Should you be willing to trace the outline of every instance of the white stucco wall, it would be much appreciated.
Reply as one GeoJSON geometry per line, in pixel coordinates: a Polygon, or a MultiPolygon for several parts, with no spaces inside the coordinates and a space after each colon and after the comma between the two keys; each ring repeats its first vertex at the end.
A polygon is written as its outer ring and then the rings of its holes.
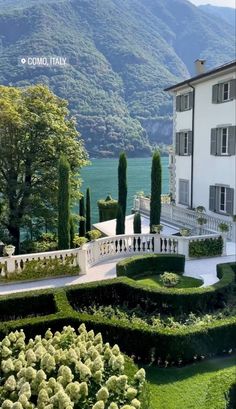
{"type": "MultiPolygon", "coordinates": [[[[217,73],[214,78],[208,78],[195,85],[195,122],[194,139],[193,196],[193,207],[201,205],[205,207],[209,214],[209,186],[217,184],[227,185],[234,189],[234,214],[236,214],[236,156],[227,156],[223,157],[217,156],[212,156],[210,153],[211,129],[224,125],[230,126],[236,124],[236,100],[215,104],[212,103],[212,86],[217,83],[227,81],[236,77],[236,73],[232,71],[227,74],[217,73]]],[[[191,190],[191,156],[181,156],[175,155],[175,174],[176,204],[179,204],[179,196],[178,189],[179,179],[188,179],[191,190]]],[[[181,112],[175,112],[174,118],[175,132],[187,130],[192,130],[192,110],[181,112]]],[[[185,86],[176,95],[191,91],[191,87],[185,86]]]]}

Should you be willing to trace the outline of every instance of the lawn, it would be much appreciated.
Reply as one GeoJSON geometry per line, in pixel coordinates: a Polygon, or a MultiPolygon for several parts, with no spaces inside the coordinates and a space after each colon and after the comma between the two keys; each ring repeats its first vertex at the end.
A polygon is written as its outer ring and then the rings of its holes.
{"type": "MultiPolygon", "coordinates": [[[[212,390],[212,383],[215,377],[221,374],[227,378],[231,376],[236,378],[236,356],[231,356],[197,363],[181,368],[171,368],[145,367],[147,374],[147,378],[150,384],[151,401],[150,405],[150,409],[207,409],[206,399],[209,386],[212,390]]],[[[224,391],[220,383],[215,389],[215,400],[214,409],[225,409],[224,393],[227,389],[224,391]]]]}
{"type": "MultiPolygon", "coordinates": [[[[160,278],[160,274],[145,273],[145,275],[143,274],[138,275],[131,278],[133,279],[144,286],[160,288],[163,287],[165,288],[161,282],[160,278]]],[[[188,288],[199,287],[203,284],[203,280],[197,279],[190,277],[180,276],[180,280],[178,284],[174,287],[172,288],[188,288]]]]}

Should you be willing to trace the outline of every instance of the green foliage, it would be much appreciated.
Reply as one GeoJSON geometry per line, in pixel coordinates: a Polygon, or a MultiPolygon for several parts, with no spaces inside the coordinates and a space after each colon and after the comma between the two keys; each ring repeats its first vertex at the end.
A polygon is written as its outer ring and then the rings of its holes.
{"type": "Polygon", "coordinates": [[[58,249],[60,250],[69,249],[71,244],[70,231],[70,217],[71,219],[70,212],[70,168],[69,164],[67,160],[64,156],[61,156],[59,161],[58,194],[58,249]]]}
{"type": "Polygon", "coordinates": [[[104,200],[99,200],[97,203],[99,210],[99,221],[101,222],[115,219],[117,215],[118,207],[118,201],[113,199],[109,196],[104,200]]]}
{"type": "MultiPolygon", "coordinates": [[[[172,364],[187,363],[199,359],[212,356],[236,349],[236,317],[232,316],[216,319],[209,323],[207,319],[200,325],[177,328],[168,329],[168,328],[156,329],[144,327],[143,322],[124,322],[115,318],[111,320],[103,319],[95,314],[80,313],[76,311],[85,306],[89,306],[95,303],[103,306],[110,305],[114,307],[123,300],[128,301],[127,308],[136,308],[138,303],[148,313],[152,313],[153,309],[164,308],[169,298],[163,298],[162,294],[172,294],[172,299],[169,304],[173,307],[171,308],[176,315],[176,298],[174,294],[178,294],[179,301],[186,306],[186,311],[192,312],[188,308],[188,298],[185,298],[185,294],[189,293],[189,298],[197,294],[210,293],[209,301],[214,300],[214,294],[222,285],[222,279],[225,285],[231,273],[234,280],[235,265],[231,263],[217,266],[218,274],[221,282],[212,287],[200,289],[179,290],[173,289],[165,289],[161,291],[145,290],[135,283],[126,278],[111,280],[105,282],[84,284],[61,290],[40,291],[36,294],[21,294],[20,299],[27,297],[21,319],[17,320],[6,320],[0,323],[0,337],[13,330],[24,329],[28,339],[38,334],[42,334],[50,327],[52,331],[59,331],[66,325],[78,327],[83,321],[88,328],[97,331],[101,331],[109,342],[118,342],[123,351],[147,362],[154,361],[160,364],[167,362],[172,364]],[[34,306],[32,309],[31,297],[36,297],[42,294],[53,294],[56,305],[56,314],[46,310],[43,311],[50,314],[42,317],[34,315],[34,306]],[[31,314],[31,318],[26,317],[31,314]]],[[[0,315],[5,304],[5,313],[15,314],[18,296],[0,298],[0,315]]],[[[39,308],[48,308],[48,303],[39,303],[39,308]]],[[[194,307],[196,299],[191,302],[194,307]]]]}
{"type": "Polygon", "coordinates": [[[51,277],[57,277],[65,275],[67,276],[70,275],[78,274],[80,270],[79,266],[74,266],[74,256],[72,255],[66,257],[64,261],[59,257],[55,258],[39,260],[33,260],[27,261],[23,270],[18,273],[7,273],[6,278],[4,276],[4,280],[13,281],[33,280],[51,277]]]}
{"type": "Polygon", "coordinates": [[[51,233],[42,233],[38,238],[38,240],[26,240],[22,242],[21,247],[21,253],[24,254],[42,252],[52,251],[57,250],[58,246],[57,242],[57,238],[55,234],[51,233]]]}
{"type": "Polygon", "coordinates": [[[180,278],[177,274],[169,272],[164,272],[161,276],[160,274],[160,279],[161,281],[165,287],[176,287],[180,280],[180,278]]]}
{"type": "Polygon", "coordinates": [[[91,189],[87,188],[86,193],[86,232],[90,231],[91,229],[91,205],[90,190],[91,189]]]}
{"type": "Polygon", "coordinates": [[[74,219],[72,215],[70,215],[70,248],[73,248],[74,246],[75,230],[75,224],[74,219]]]}
{"type": "Polygon", "coordinates": [[[88,242],[88,239],[85,237],[81,237],[77,234],[75,234],[73,242],[75,248],[76,247],[81,247],[88,242]]]}
{"type": "Polygon", "coordinates": [[[87,234],[88,237],[91,241],[96,240],[100,238],[102,234],[101,233],[99,230],[93,229],[95,230],[88,231],[87,234]]]}
{"type": "Polygon", "coordinates": [[[139,212],[136,212],[134,216],[133,224],[133,228],[134,234],[141,234],[141,216],[139,212]]]}
{"type": "Polygon", "coordinates": [[[118,207],[116,219],[116,235],[119,235],[124,234],[125,230],[125,218],[123,214],[122,208],[119,204],[118,207]]]}
{"type": "Polygon", "coordinates": [[[118,202],[122,209],[122,212],[124,216],[126,215],[127,197],[127,162],[126,155],[123,151],[119,156],[118,175],[118,202]]]}
{"type": "Polygon", "coordinates": [[[209,257],[218,256],[222,255],[223,249],[223,241],[222,237],[218,237],[220,238],[208,238],[203,240],[195,241],[191,241],[189,245],[189,256],[192,257],[209,257]]]}
{"type": "Polygon", "coordinates": [[[185,264],[185,257],[181,255],[171,255],[151,254],[153,255],[148,255],[134,256],[123,260],[117,263],[116,268],[117,276],[123,276],[132,277],[147,272],[152,272],[153,274],[167,271],[171,271],[182,274],[184,272],[185,264]]]}
{"type": "MultiPolygon", "coordinates": [[[[158,288],[163,287],[163,283],[162,283],[160,274],[156,273],[157,274],[153,274],[149,272],[141,274],[135,276],[131,278],[133,279],[143,286],[150,287],[158,288]]],[[[203,282],[203,280],[190,277],[186,276],[182,276],[178,275],[179,280],[177,286],[176,284],[175,288],[187,288],[198,287],[202,286],[203,282]]]]}
{"type": "Polygon", "coordinates": [[[42,226],[54,226],[58,211],[57,207],[58,189],[58,161],[62,153],[67,159],[71,169],[71,189],[72,205],[81,182],[78,176],[78,169],[87,163],[87,157],[82,142],[76,129],[74,120],[70,118],[66,101],[55,96],[45,85],[33,85],[25,87],[19,88],[0,86],[0,143],[1,147],[0,164],[0,192],[1,200],[4,204],[4,209],[0,220],[6,227],[12,239],[12,243],[16,246],[16,253],[19,253],[20,237],[20,229],[26,227],[32,228],[32,222],[36,222],[42,226]]]}
{"type": "Polygon", "coordinates": [[[150,212],[150,232],[156,232],[154,231],[153,230],[153,226],[156,225],[160,225],[161,209],[161,204],[162,182],[162,174],[161,161],[159,152],[155,151],[153,155],[152,161],[151,182],[151,189],[150,212]]]}
{"type": "Polygon", "coordinates": [[[79,236],[84,237],[86,234],[86,227],[85,210],[84,197],[81,197],[79,204],[79,214],[80,218],[79,223],[79,236]]]}
{"type": "Polygon", "coordinates": [[[219,373],[214,376],[209,383],[203,409],[220,409],[225,408],[230,409],[234,409],[236,401],[235,398],[236,397],[235,390],[236,385],[235,374],[235,368],[233,368],[230,373],[219,373]]]}
{"type": "Polygon", "coordinates": [[[229,227],[227,223],[223,223],[223,222],[219,224],[218,227],[221,232],[223,232],[227,233],[229,231],[229,227]]]}

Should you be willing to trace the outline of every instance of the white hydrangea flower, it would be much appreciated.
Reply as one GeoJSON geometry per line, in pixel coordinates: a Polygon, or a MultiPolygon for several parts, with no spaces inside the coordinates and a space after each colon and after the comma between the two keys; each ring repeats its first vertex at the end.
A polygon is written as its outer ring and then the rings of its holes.
{"type": "Polygon", "coordinates": [[[108,409],[119,409],[118,405],[114,402],[113,402],[109,405],[108,409]]]}
{"type": "Polygon", "coordinates": [[[13,403],[11,400],[7,399],[2,403],[2,409],[12,409],[13,403]]]}
{"type": "Polygon", "coordinates": [[[56,366],[56,363],[54,357],[49,354],[50,353],[45,353],[41,360],[41,370],[42,368],[45,372],[46,373],[50,373],[55,370],[56,366]]]}
{"type": "Polygon", "coordinates": [[[141,404],[139,400],[135,398],[135,400],[134,398],[131,402],[131,405],[135,407],[136,409],[140,409],[141,408],[141,404]]]}
{"type": "Polygon", "coordinates": [[[136,389],[132,387],[129,387],[126,392],[126,396],[129,401],[133,400],[132,399],[136,398],[137,394],[138,393],[136,389]]]}
{"type": "Polygon", "coordinates": [[[115,392],[117,388],[117,383],[118,377],[114,375],[112,376],[106,381],[106,385],[109,391],[111,391],[115,392]]]}
{"type": "Polygon", "coordinates": [[[1,364],[2,371],[6,374],[14,371],[14,367],[13,360],[10,358],[6,359],[8,360],[3,360],[1,364]]]}
{"type": "Polygon", "coordinates": [[[109,396],[109,392],[107,388],[105,387],[101,387],[103,388],[99,388],[101,389],[97,392],[96,397],[99,401],[103,401],[106,402],[108,400],[109,396]]]}
{"type": "Polygon", "coordinates": [[[15,390],[16,388],[16,380],[14,375],[12,375],[8,377],[4,385],[4,389],[8,390],[6,391],[11,391],[11,392],[15,390]]]}
{"type": "Polygon", "coordinates": [[[97,401],[99,402],[95,403],[95,405],[93,405],[92,409],[104,409],[105,407],[105,405],[103,401],[97,401]]]}
{"type": "Polygon", "coordinates": [[[12,353],[10,349],[6,346],[4,345],[1,351],[1,354],[2,358],[7,358],[12,355],[12,353]]]}

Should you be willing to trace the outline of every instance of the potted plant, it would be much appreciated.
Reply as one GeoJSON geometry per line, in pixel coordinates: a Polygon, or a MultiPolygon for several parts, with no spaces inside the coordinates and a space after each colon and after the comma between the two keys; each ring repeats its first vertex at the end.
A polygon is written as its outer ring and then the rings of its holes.
{"type": "Polygon", "coordinates": [[[76,234],[73,240],[73,245],[77,248],[81,247],[88,242],[88,239],[84,237],[81,237],[77,234],[76,234]]]}
{"type": "Polygon", "coordinates": [[[152,227],[152,231],[158,234],[160,234],[161,233],[163,229],[163,225],[159,224],[160,225],[153,225],[152,227]]]}
{"type": "Polygon", "coordinates": [[[101,236],[101,232],[95,229],[87,232],[87,236],[89,237],[90,241],[94,241],[100,238],[101,236]]]}
{"type": "Polygon", "coordinates": [[[182,228],[181,227],[180,232],[181,236],[185,236],[186,237],[190,235],[191,231],[189,228],[184,228],[186,227],[182,228]]]}
{"type": "Polygon", "coordinates": [[[229,227],[227,223],[222,222],[222,224],[221,222],[218,226],[218,229],[223,233],[228,233],[229,229],[229,227]]]}
{"type": "Polygon", "coordinates": [[[6,245],[4,248],[4,253],[8,255],[7,256],[11,257],[14,253],[15,251],[15,246],[11,245],[6,245]]]}

